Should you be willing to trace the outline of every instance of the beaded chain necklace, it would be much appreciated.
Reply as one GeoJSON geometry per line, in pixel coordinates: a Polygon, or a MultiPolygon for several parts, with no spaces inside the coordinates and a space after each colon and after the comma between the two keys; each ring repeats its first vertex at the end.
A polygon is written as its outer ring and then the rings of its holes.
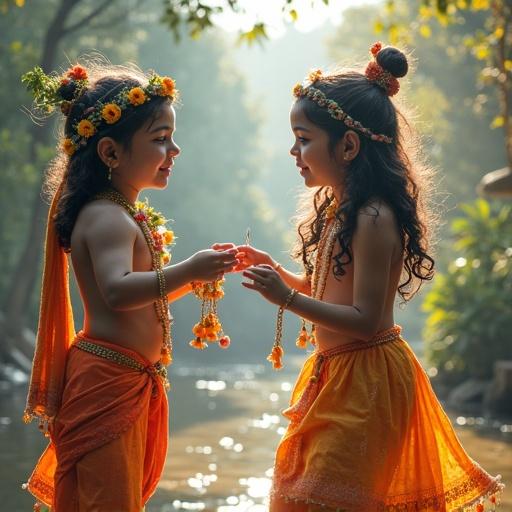
{"type": "MultiPolygon", "coordinates": [[[[318,300],[322,300],[331,266],[332,255],[337,235],[341,226],[339,220],[335,217],[336,203],[335,202],[326,210],[326,219],[319,239],[313,272],[311,282],[311,297],[318,300]]],[[[311,330],[309,334],[307,328],[305,319],[302,319],[302,325],[295,345],[300,348],[306,349],[309,341],[314,347],[316,344],[316,328],[315,324],[311,324],[311,330]]]]}
{"type": "Polygon", "coordinates": [[[156,228],[165,224],[165,219],[153,211],[147,203],[142,203],[138,202],[134,205],[128,202],[124,196],[114,189],[109,189],[98,194],[95,199],[104,199],[112,201],[124,208],[134,219],[139,226],[144,236],[151,255],[152,264],[152,268],[157,274],[160,297],[154,303],[154,305],[157,317],[162,327],[163,333],[160,362],[166,366],[172,363],[172,350],[171,319],[165,284],[165,278],[163,272],[163,261],[164,257],[167,253],[162,250],[162,236],[156,228]]]}

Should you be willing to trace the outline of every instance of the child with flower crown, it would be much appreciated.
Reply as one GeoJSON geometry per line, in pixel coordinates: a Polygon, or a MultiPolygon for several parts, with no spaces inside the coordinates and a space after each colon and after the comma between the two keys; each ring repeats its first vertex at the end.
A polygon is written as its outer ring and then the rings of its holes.
{"type": "MultiPolygon", "coordinates": [[[[492,477],[466,455],[431,387],[425,372],[394,322],[393,307],[397,293],[407,301],[425,280],[432,279],[434,262],[429,252],[429,234],[432,220],[426,202],[428,170],[415,156],[403,131],[407,126],[391,97],[399,91],[398,79],[408,72],[408,60],[400,50],[377,43],[370,49],[373,56],[364,73],[353,70],[324,75],[321,71],[312,72],[304,85],[296,85],[290,117],[295,140],[290,152],[306,185],[312,192],[298,226],[299,241],[294,254],[304,265],[305,275],[296,275],[286,270],[268,254],[249,245],[238,246],[240,263],[237,267],[249,280],[242,284],[279,307],[276,340],[269,359],[277,369],[282,366],[283,349],[280,344],[283,309],[287,309],[305,319],[296,344],[304,349],[310,343],[314,350],[303,365],[284,416],[290,421],[276,453],[270,512],[342,510],[348,512],[494,510],[501,485],[499,477],[492,477]],[[309,333],[306,321],[313,325],[309,333]]],[[[227,249],[231,244],[218,244],[217,249],[227,249]]]]}
{"type": "Polygon", "coordinates": [[[202,250],[184,261],[171,265],[167,246],[173,243],[174,233],[165,227],[166,219],[145,202],[138,202],[142,189],[165,189],[180,149],[175,142],[176,116],[173,104],[177,93],[173,79],[156,75],[147,76],[135,69],[116,66],[95,65],[89,70],[77,64],[60,77],[46,75],[38,67],[22,77],[34,94],[36,106],[48,110],[57,104],[66,117],[61,150],[49,169],[48,184],[56,187],[48,219],[39,325],[25,420],[37,417],[51,441],[26,485],[39,501],[36,510],[44,503],[56,512],[91,511],[140,512],[156,487],[166,458],[168,427],[166,366],[172,361],[171,320],[167,304],[192,290],[192,282],[213,282],[234,267],[236,250],[202,250]],[[75,334],[68,287],[68,270],[66,253],[70,253],[84,308],[84,329],[75,334]]]}

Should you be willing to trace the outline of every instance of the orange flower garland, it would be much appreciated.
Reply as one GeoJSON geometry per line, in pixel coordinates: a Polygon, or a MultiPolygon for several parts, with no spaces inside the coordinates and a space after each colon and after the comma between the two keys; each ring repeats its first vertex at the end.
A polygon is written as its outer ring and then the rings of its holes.
{"type": "Polygon", "coordinates": [[[203,350],[208,347],[208,343],[218,342],[220,347],[224,349],[228,348],[231,342],[230,337],[224,334],[217,312],[217,301],[224,297],[224,291],[222,287],[226,279],[223,278],[212,282],[202,283],[192,282],[192,288],[194,293],[198,299],[202,301],[201,310],[201,320],[191,329],[195,337],[188,345],[199,350],[203,350]]]}

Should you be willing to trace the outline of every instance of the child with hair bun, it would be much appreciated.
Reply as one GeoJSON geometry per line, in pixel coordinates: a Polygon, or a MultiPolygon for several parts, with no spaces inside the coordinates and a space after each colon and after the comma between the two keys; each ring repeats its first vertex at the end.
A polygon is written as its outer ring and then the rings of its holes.
{"type": "MultiPolygon", "coordinates": [[[[304,266],[303,276],[288,271],[267,253],[248,245],[238,246],[240,264],[236,267],[249,279],[242,284],[279,307],[276,340],[269,358],[276,369],[282,367],[283,349],[280,345],[282,312],[285,308],[305,319],[296,344],[304,348],[311,344],[313,351],[304,364],[284,414],[290,423],[277,449],[270,512],[341,511],[348,512],[494,510],[501,486],[500,477],[492,477],[466,454],[433,391],[426,374],[395,323],[393,312],[396,295],[407,301],[423,283],[433,277],[434,262],[429,242],[434,218],[428,206],[430,169],[415,155],[413,140],[404,118],[391,98],[400,91],[399,79],[408,73],[408,60],[402,51],[376,43],[371,47],[372,60],[363,72],[351,70],[325,75],[319,70],[310,73],[308,81],[293,88],[296,100],[289,114],[295,141],[290,151],[308,190],[298,225],[298,243],[293,254],[304,266]],[[313,325],[309,332],[306,321],[313,325]]],[[[222,243],[216,247],[224,250],[232,245],[222,243]]]]}

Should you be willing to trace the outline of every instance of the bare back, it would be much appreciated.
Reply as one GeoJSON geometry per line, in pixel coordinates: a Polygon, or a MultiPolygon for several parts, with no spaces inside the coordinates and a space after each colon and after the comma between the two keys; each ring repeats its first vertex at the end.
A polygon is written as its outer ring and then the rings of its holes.
{"type": "MultiPolygon", "coordinates": [[[[383,302],[378,327],[378,332],[394,326],[394,316],[393,311],[396,294],[403,268],[403,248],[393,213],[389,207],[383,204],[375,203],[363,209],[359,215],[366,222],[359,222],[352,243],[353,259],[351,263],[344,266],[345,274],[337,279],[331,270],[328,275],[322,300],[328,303],[351,306],[355,305],[357,293],[367,295],[370,300],[383,302]],[[372,233],[360,233],[368,228],[366,221],[370,220],[370,224],[374,222],[375,218],[375,228],[379,233],[379,237],[385,239],[385,247],[381,250],[371,244],[378,243],[372,233]],[[355,280],[359,288],[366,287],[366,291],[356,290],[355,280]],[[371,286],[379,289],[372,292],[371,286]],[[355,279],[355,272],[359,276],[355,279]]],[[[329,330],[321,326],[316,326],[316,334],[319,350],[332,348],[341,344],[359,341],[357,338],[329,330]]],[[[340,253],[340,246],[337,241],[333,250],[333,255],[340,253]]]]}
{"type": "Polygon", "coordinates": [[[85,205],[79,215],[73,230],[71,241],[71,257],[84,308],[84,321],[83,330],[86,335],[133,349],[153,362],[159,360],[162,341],[162,328],[159,324],[153,303],[127,309],[114,308],[109,304],[108,295],[109,283],[114,279],[120,279],[129,272],[143,272],[151,270],[151,256],[145,239],[139,227],[127,212],[118,205],[106,200],[97,200],[85,205]]]}

